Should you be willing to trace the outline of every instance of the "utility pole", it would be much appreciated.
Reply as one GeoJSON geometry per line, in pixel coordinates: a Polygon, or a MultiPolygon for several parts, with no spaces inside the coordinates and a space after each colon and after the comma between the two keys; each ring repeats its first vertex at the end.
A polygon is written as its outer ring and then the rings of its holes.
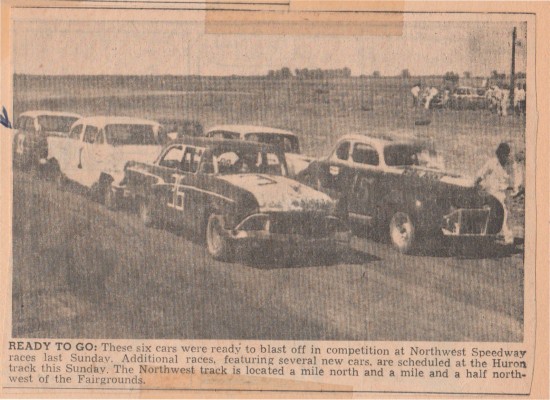
{"type": "Polygon", "coordinates": [[[516,35],[516,27],[513,28],[512,39],[512,55],[511,66],[510,87],[510,95],[509,95],[512,108],[514,105],[515,82],[515,57],[516,35]]]}

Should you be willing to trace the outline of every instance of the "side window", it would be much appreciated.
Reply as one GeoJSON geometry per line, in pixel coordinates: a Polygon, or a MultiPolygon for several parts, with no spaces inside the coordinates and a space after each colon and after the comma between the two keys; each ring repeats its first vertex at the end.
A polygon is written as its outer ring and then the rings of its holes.
{"type": "Polygon", "coordinates": [[[83,141],[89,143],[93,143],[95,142],[98,131],[97,127],[91,126],[86,126],[84,133],[83,141]]]}
{"type": "Polygon", "coordinates": [[[81,132],[82,134],[83,125],[77,125],[72,129],[70,133],[69,138],[79,140],[80,138],[81,132]]]}
{"type": "Polygon", "coordinates": [[[18,122],[17,120],[16,128],[22,130],[26,130],[27,128],[26,126],[29,119],[28,117],[19,117],[18,122]]]}
{"type": "Polygon", "coordinates": [[[180,145],[169,148],[160,161],[158,165],[170,168],[176,168],[181,169],[181,162],[183,157],[183,153],[184,149],[182,145],[180,145]]]}
{"type": "Polygon", "coordinates": [[[197,171],[203,151],[204,149],[187,146],[183,157],[182,164],[182,170],[185,172],[195,173],[197,171]]]}
{"type": "Polygon", "coordinates": [[[342,142],[337,148],[335,152],[335,156],[340,160],[348,160],[349,156],[350,144],[350,142],[345,141],[347,142],[342,142]]]}
{"type": "Polygon", "coordinates": [[[29,117],[23,117],[19,119],[18,123],[19,129],[25,130],[28,131],[33,131],[35,130],[34,119],[29,117]]]}
{"type": "Polygon", "coordinates": [[[372,146],[362,143],[356,143],[353,148],[352,159],[355,163],[371,165],[379,165],[379,156],[377,151],[372,146]]]}

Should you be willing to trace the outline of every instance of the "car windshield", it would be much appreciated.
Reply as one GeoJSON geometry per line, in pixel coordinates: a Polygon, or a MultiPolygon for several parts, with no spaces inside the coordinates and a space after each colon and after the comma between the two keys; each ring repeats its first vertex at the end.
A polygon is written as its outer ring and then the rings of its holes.
{"type": "Polygon", "coordinates": [[[74,117],[62,116],[54,116],[47,115],[38,117],[38,122],[41,127],[43,131],[50,132],[61,132],[68,133],[72,125],[78,118],[74,117]]]}
{"type": "Polygon", "coordinates": [[[229,139],[239,139],[240,137],[239,133],[227,131],[219,130],[221,131],[214,131],[208,132],[207,136],[212,138],[229,139]]]}
{"type": "Polygon", "coordinates": [[[290,153],[294,153],[298,154],[300,152],[299,147],[298,138],[294,136],[274,133],[268,133],[256,132],[254,133],[249,133],[245,135],[245,140],[258,142],[278,146],[283,148],[285,152],[290,153]]]}
{"type": "Polygon", "coordinates": [[[391,166],[418,166],[435,169],[445,170],[445,164],[443,158],[437,153],[435,149],[430,146],[424,146],[405,144],[388,145],[384,150],[384,154],[386,165],[391,166]]]}
{"type": "Polygon", "coordinates": [[[286,168],[283,161],[278,154],[271,152],[264,152],[259,150],[251,149],[244,150],[242,149],[221,149],[214,153],[214,159],[217,166],[217,172],[222,175],[252,173],[259,173],[281,176],[286,176],[286,168]]]}
{"type": "Polygon", "coordinates": [[[153,145],[157,143],[154,130],[154,126],[141,124],[113,124],[105,126],[106,141],[110,144],[115,145],[153,145]]]}

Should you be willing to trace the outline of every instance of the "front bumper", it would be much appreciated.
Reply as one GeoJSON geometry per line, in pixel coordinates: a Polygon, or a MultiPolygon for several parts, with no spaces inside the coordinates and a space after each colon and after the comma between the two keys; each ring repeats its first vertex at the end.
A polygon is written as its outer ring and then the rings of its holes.
{"type": "Polygon", "coordinates": [[[227,238],[233,241],[245,244],[246,243],[268,244],[292,246],[303,247],[323,247],[331,245],[344,245],[349,244],[351,237],[351,231],[333,233],[329,236],[320,238],[314,238],[297,234],[289,234],[273,233],[262,231],[226,231],[227,238]]]}
{"type": "Polygon", "coordinates": [[[307,220],[299,220],[289,225],[287,220],[281,223],[281,219],[274,216],[269,217],[267,214],[257,214],[248,217],[239,224],[233,229],[225,229],[224,231],[226,238],[232,241],[241,243],[291,246],[306,247],[318,247],[349,244],[351,237],[351,232],[345,224],[340,220],[334,217],[318,218],[308,226],[307,220]],[[265,218],[265,224],[253,220],[256,217],[265,218]],[[255,227],[255,229],[250,229],[250,221],[255,227]]]}

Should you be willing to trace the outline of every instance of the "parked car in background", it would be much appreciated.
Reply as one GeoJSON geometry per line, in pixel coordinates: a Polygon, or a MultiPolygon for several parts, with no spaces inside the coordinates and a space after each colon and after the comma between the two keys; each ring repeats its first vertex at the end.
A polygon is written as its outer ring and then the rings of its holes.
{"type": "Polygon", "coordinates": [[[274,128],[260,126],[246,125],[219,125],[211,128],[205,133],[205,137],[253,141],[280,146],[284,149],[288,166],[288,170],[289,176],[293,177],[306,168],[313,158],[301,155],[299,139],[297,135],[290,131],[274,128]]]}
{"type": "Polygon", "coordinates": [[[485,95],[486,89],[482,88],[478,88],[468,87],[460,86],[462,87],[457,87],[451,96],[449,102],[450,108],[457,109],[483,109],[487,108],[488,103],[485,95]]]}
{"type": "Polygon", "coordinates": [[[161,148],[158,142],[158,135],[161,127],[157,122],[137,118],[105,116],[96,116],[77,120],[72,126],[68,137],[56,137],[52,136],[48,138],[49,154],[49,162],[53,164],[58,171],[58,176],[61,180],[67,178],[89,188],[95,188],[100,201],[104,202],[109,206],[113,206],[113,193],[111,188],[119,183],[124,176],[124,166],[129,160],[146,161],[153,161],[161,148]]]}
{"type": "Polygon", "coordinates": [[[342,202],[348,210],[350,222],[357,231],[372,229],[376,232],[386,232],[395,248],[404,253],[409,252],[425,239],[449,237],[456,239],[465,237],[476,238],[492,238],[501,231],[503,220],[503,208],[497,199],[475,186],[473,180],[442,170],[433,149],[421,142],[412,140],[393,140],[389,138],[376,138],[364,135],[356,134],[341,137],[330,154],[325,158],[313,162],[299,175],[298,179],[328,193],[342,202]]]}
{"type": "Polygon", "coordinates": [[[14,136],[13,147],[13,160],[16,166],[25,168],[38,165],[41,159],[46,159],[48,155],[48,147],[47,136],[66,137],[73,123],[81,117],[77,114],[64,112],[48,111],[36,110],[38,111],[30,111],[20,114],[15,125],[16,132],[14,136]]]}
{"type": "Polygon", "coordinates": [[[310,247],[325,251],[335,251],[337,241],[348,241],[349,235],[347,225],[335,215],[336,203],[327,195],[289,178],[283,148],[262,143],[211,138],[185,138],[180,141],[167,145],[154,162],[130,161],[125,168],[125,177],[120,187],[120,196],[131,197],[137,202],[140,217],[146,225],[157,224],[168,224],[193,231],[205,240],[208,251],[214,259],[230,259],[235,245],[245,243],[249,246],[272,246],[283,245],[282,252],[297,246],[302,250],[310,247]]]}

